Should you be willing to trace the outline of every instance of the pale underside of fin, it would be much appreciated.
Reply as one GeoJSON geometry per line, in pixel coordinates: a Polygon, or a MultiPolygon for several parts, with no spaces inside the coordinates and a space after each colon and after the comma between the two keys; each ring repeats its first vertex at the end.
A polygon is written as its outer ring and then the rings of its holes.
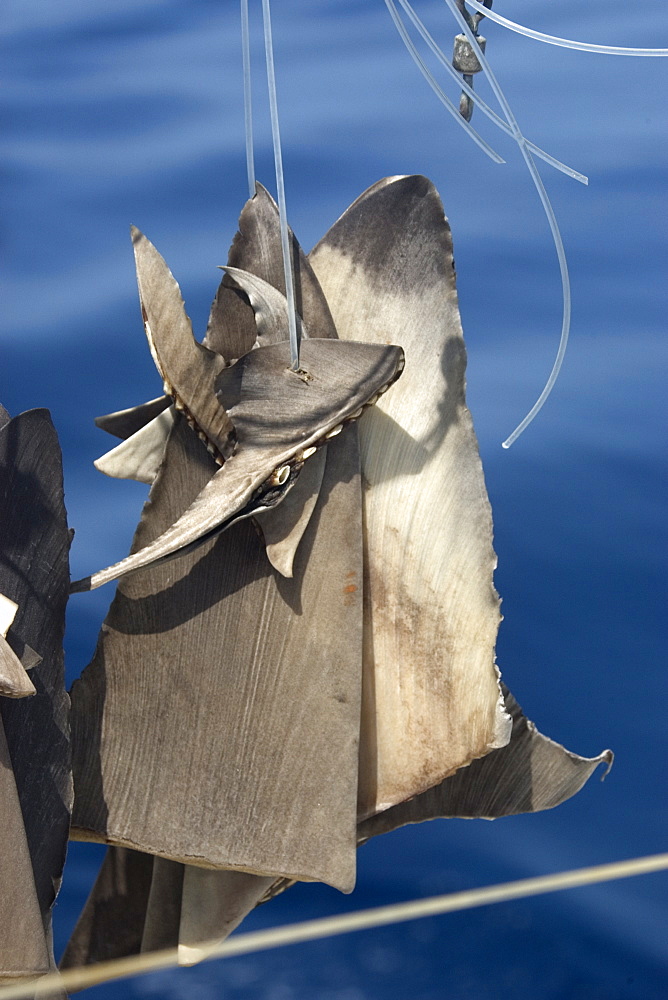
{"type": "Polygon", "coordinates": [[[15,698],[29,697],[36,694],[36,689],[19,658],[14,651],[5,637],[0,633],[0,696],[15,698]]]}
{"type": "Polygon", "coordinates": [[[131,479],[148,484],[152,484],[162,461],[167,440],[175,418],[175,408],[170,406],[128,437],[118,445],[97,459],[94,464],[99,471],[112,478],[131,479]]]}
{"type": "Polygon", "coordinates": [[[202,957],[201,943],[224,940],[242,921],[247,914],[257,905],[270,888],[274,880],[270,877],[234,871],[214,871],[185,865],[184,870],[178,946],[179,964],[184,965],[196,964],[202,957]]]}
{"type": "Polygon", "coordinates": [[[7,640],[7,635],[18,610],[18,605],[4,595],[0,593],[0,696],[19,698],[35,695],[36,691],[21,661],[7,640]]]}
{"type": "Polygon", "coordinates": [[[108,433],[125,440],[143,427],[171,405],[172,401],[169,396],[164,395],[133,407],[96,417],[94,421],[96,426],[108,433]]]}
{"type": "Polygon", "coordinates": [[[475,435],[464,399],[465,352],[458,309],[450,230],[435,188],[423,177],[400,177],[375,185],[344,214],[309,256],[342,338],[401,343],[407,356],[403,380],[361,422],[365,539],[365,638],[363,715],[360,772],[360,815],[366,817],[420,793],[467,763],[508,742],[511,722],[503,706],[493,657],[500,614],[492,577],[496,562],[492,546],[492,522],[475,435]]]}
{"type": "Polygon", "coordinates": [[[509,743],[464,767],[438,785],[411,799],[365,820],[358,827],[360,841],[392,830],[400,826],[441,817],[480,818],[492,819],[505,816],[554,808],[578,792],[601,764],[612,765],[613,753],[607,750],[593,758],[581,757],[541,734],[533,723],[526,719],[514,698],[504,686],[505,705],[512,718],[512,731],[509,743]]]}

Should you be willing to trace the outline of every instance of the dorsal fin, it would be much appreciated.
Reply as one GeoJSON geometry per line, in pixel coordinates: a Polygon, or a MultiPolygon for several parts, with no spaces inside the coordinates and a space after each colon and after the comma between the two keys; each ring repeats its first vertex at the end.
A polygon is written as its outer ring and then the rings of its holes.
{"type": "MultiPolygon", "coordinates": [[[[257,183],[255,195],[246,202],[239,219],[239,229],[230,248],[228,264],[256,275],[285,295],[285,283],[280,233],[278,208],[273,198],[261,184],[257,183]]],[[[255,328],[252,311],[244,295],[227,274],[223,279],[215,297],[204,342],[209,347],[229,359],[240,357],[252,348],[255,340],[255,328]]],[[[314,337],[336,338],[336,331],[328,305],[315,273],[293,233],[290,231],[296,311],[302,318],[314,337]]]]}
{"type": "MultiPolygon", "coordinates": [[[[269,346],[289,339],[288,312],[286,296],[260,277],[245,270],[228,266],[220,268],[247,294],[254,313],[257,332],[257,346],[269,346]]],[[[299,339],[308,337],[308,333],[300,316],[296,316],[299,339]]]]}

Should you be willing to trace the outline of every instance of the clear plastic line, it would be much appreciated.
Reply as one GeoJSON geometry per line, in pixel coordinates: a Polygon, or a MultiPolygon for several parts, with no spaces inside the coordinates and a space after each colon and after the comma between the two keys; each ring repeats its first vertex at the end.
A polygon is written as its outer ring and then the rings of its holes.
{"type": "MultiPolygon", "coordinates": [[[[248,933],[236,934],[227,940],[202,943],[199,950],[201,961],[251,953],[297,943],[424,918],[507,901],[668,870],[668,852],[484,887],[402,903],[395,904],[248,933]]],[[[0,1000],[29,1000],[34,997],[48,997],[61,990],[80,990],[106,982],[178,966],[178,948],[171,948],[66,970],[61,974],[53,973],[29,982],[0,987],[0,1000]]]]}
{"type": "Polygon", "coordinates": [[[252,94],[250,44],[248,0],[241,0],[241,24],[243,72],[244,106],[245,140],[248,185],[250,198],[255,196],[255,178],[252,112],[252,94]]]}
{"type": "Polygon", "coordinates": [[[509,29],[532,39],[553,45],[592,53],[621,56],[644,57],[668,57],[668,48],[637,48],[603,45],[572,40],[550,35],[524,26],[510,20],[487,8],[477,0],[467,0],[468,5],[491,20],[509,29]]]}
{"type": "MultiPolygon", "coordinates": [[[[428,30],[408,0],[397,0],[424,41],[441,64],[460,87],[474,102],[481,112],[487,116],[495,125],[511,138],[515,139],[515,135],[510,127],[462,78],[428,30]]],[[[585,185],[588,185],[588,177],[565,164],[546,152],[529,140],[525,139],[528,147],[534,154],[558,170],[585,185]]]]}
{"type": "MultiPolygon", "coordinates": [[[[558,377],[566,351],[570,329],[571,307],[571,289],[565,252],[556,217],[543,183],[511,108],[485,56],[480,49],[477,54],[480,64],[512,130],[542,203],[552,234],[558,259],[562,285],[563,306],[561,335],[556,357],[546,384],[534,405],[517,427],[501,445],[507,449],[512,445],[533,420],[543,406],[550,394],[558,377]]],[[[466,21],[458,9],[454,0],[444,0],[471,44],[476,47],[477,42],[466,21]]]]}
{"type": "Polygon", "coordinates": [[[445,94],[421,58],[406,29],[400,18],[393,0],[385,0],[387,8],[398,32],[411,57],[429,85],[441,102],[462,128],[468,133],[470,137],[479,147],[485,153],[495,162],[501,164],[506,162],[501,156],[495,152],[460,113],[456,107],[445,94]]]}
{"type": "Polygon", "coordinates": [[[288,227],[279,123],[273,51],[270,5],[270,0],[262,0],[266,59],[272,134],[279,210],[280,231],[283,256],[291,356],[291,366],[294,371],[299,370],[299,336],[297,331],[292,263],[288,227]]]}

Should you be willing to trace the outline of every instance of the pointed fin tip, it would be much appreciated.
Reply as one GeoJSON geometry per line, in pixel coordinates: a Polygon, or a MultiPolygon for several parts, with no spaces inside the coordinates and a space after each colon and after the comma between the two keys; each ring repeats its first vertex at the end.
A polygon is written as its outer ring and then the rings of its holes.
{"type": "Polygon", "coordinates": [[[192,966],[197,964],[207,957],[207,952],[206,948],[178,943],[178,962],[179,966],[192,966]]]}
{"type": "MultiPolygon", "coordinates": [[[[21,661],[4,636],[0,634],[0,696],[16,699],[34,696],[37,692],[21,661]]],[[[37,664],[33,661],[33,666],[37,664]]]]}

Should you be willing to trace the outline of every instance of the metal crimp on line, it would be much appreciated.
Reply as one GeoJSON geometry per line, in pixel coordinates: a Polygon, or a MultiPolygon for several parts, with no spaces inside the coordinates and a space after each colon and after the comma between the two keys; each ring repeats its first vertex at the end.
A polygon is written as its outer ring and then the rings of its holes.
{"type": "MultiPolygon", "coordinates": [[[[473,75],[481,71],[481,65],[472,46],[465,34],[461,33],[455,36],[454,43],[452,64],[455,69],[462,74],[465,82],[469,87],[473,87],[473,75]]],[[[484,54],[487,40],[478,32],[479,24],[485,15],[481,13],[472,14],[466,9],[465,0],[456,0],[456,4],[476,38],[479,47],[484,54]]],[[[474,103],[470,96],[462,92],[459,105],[459,111],[466,121],[470,121],[472,116],[474,103]]],[[[492,6],[493,0],[483,0],[484,6],[489,10],[492,6]]]]}

